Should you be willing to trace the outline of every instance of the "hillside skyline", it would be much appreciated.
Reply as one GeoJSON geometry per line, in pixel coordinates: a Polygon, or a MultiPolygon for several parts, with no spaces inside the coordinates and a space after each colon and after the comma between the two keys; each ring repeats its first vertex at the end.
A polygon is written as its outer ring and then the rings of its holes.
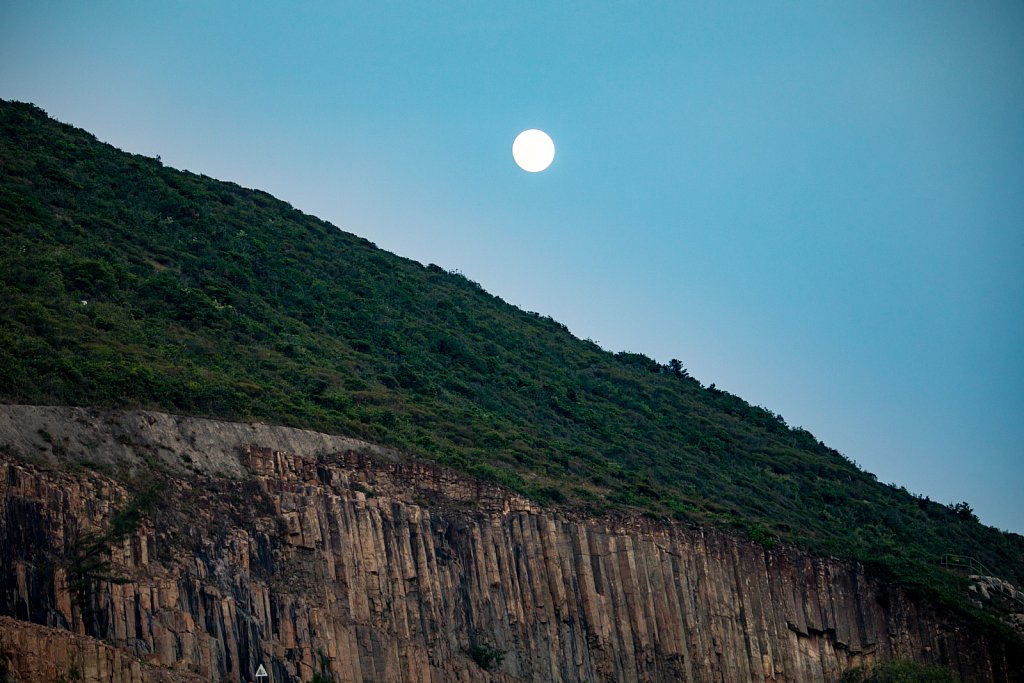
{"type": "MultiPolygon", "coordinates": [[[[608,353],[551,318],[516,308],[457,273],[394,255],[265,193],[164,166],[159,160],[117,150],[81,129],[57,122],[32,104],[0,103],[0,231],[5,248],[0,251],[0,397],[13,411],[34,411],[33,406],[90,406],[95,415],[139,409],[318,430],[360,439],[466,473],[479,483],[496,482],[544,507],[595,516],[630,514],[684,528],[715,528],[768,549],[791,543],[820,555],[857,560],[867,572],[970,612],[959,579],[937,562],[952,549],[979,561],[1000,576],[1021,582],[1024,537],[980,524],[969,503],[945,505],[879,481],[803,428],[790,427],[782,417],[715,386],[701,386],[677,361],[665,365],[639,353],[608,353]]],[[[91,437],[80,447],[25,418],[7,423],[44,441],[46,450],[100,470],[109,452],[91,437]]],[[[15,435],[0,443],[6,455],[39,451],[15,435]]]]}
{"type": "Polygon", "coordinates": [[[243,15],[225,4],[202,10],[130,10],[115,3],[91,10],[44,4],[0,9],[0,97],[28,101],[124,150],[163,158],[167,164],[262,189],[402,256],[459,270],[505,301],[552,317],[609,350],[642,352],[663,363],[678,357],[695,377],[783,415],[884,480],[943,502],[969,501],[984,523],[1022,533],[1022,360],[1022,181],[1021,9],[1011,6],[881,9],[795,7],[785,11],[685,9],[606,14],[534,9],[538,22],[511,10],[335,10],[315,6],[293,14],[265,5],[243,15]],[[528,177],[513,166],[509,150],[515,132],[541,127],[553,135],[560,155],[541,177],[528,177]]]}

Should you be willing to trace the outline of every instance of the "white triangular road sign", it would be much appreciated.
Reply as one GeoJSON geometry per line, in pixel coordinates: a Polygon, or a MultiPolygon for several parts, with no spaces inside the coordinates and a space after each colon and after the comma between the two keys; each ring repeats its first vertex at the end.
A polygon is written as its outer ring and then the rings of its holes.
{"type": "Polygon", "coordinates": [[[267,678],[268,674],[263,664],[260,664],[255,674],[255,678],[259,679],[260,678],[267,678]]]}

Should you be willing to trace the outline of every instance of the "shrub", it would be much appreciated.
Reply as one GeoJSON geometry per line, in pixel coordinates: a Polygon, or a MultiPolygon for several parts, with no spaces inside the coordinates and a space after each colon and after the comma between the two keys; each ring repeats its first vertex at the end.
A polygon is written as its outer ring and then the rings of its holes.
{"type": "Polygon", "coordinates": [[[493,668],[499,667],[503,661],[505,654],[503,651],[487,644],[475,644],[468,649],[467,654],[484,670],[489,671],[493,668]]]}
{"type": "Polygon", "coordinates": [[[866,668],[857,668],[846,671],[841,679],[841,683],[956,683],[960,680],[952,671],[944,667],[926,664],[910,660],[892,660],[894,661],[881,662],[866,668]]]}

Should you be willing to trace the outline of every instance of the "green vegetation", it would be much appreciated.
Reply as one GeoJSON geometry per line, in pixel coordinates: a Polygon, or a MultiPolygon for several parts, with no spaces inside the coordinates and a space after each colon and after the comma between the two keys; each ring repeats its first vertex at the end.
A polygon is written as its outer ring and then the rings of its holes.
{"type": "Polygon", "coordinates": [[[504,659],[505,652],[488,644],[474,644],[467,650],[467,654],[473,659],[476,664],[486,671],[489,671],[500,666],[504,659]]]}
{"type": "Polygon", "coordinates": [[[54,680],[54,683],[80,683],[82,680],[82,674],[76,662],[70,663],[66,672],[62,672],[58,673],[54,680]]]}
{"type": "Polygon", "coordinates": [[[845,672],[840,683],[955,683],[960,680],[948,668],[929,665],[907,660],[896,661],[882,662],[865,669],[855,669],[845,672]]]}
{"type": "Polygon", "coordinates": [[[598,512],[629,508],[657,517],[727,527],[768,547],[780,541],[865,562],[873,571],[922,594],[960,605],[965,593],[962,580],[936,566],[945,551],[972,555],[1005,578],[1024,584],[1024,538],[980,525],[967,504],[950,507],[884,484],[779,415],[692,378],[678,359],[664,365],[638,353],[608,353],[549,318],[517,309],[458,274],[398,257],[258,191],[163,167],[159,160],[126,154],[77,129],[52,121],[31,104],[1,103],[0,125],[0,401],[147,408],[237,420],[261,420],[363,437],[510,487],[539,501],[598,512]]]}

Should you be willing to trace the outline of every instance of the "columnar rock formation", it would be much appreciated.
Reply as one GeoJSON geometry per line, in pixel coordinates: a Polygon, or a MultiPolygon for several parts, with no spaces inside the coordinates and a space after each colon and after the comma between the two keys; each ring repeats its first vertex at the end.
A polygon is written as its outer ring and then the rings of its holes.
{"type": "MultiPolygon", "coordinates": [[[[903,657],[948,664],[972,680],[1018,680],[1021,662],[1014,653],[865,576],[860,568],[834,560],[811,558],[791,548],[767,548],[729,536],[631,516],[595,518],[538,508],[526,499],[423,462],[404,460],[351,441],[337,442],[292,429],[283,440],[303,455],[280,451],[270,434],[259,444],[239,445],[253,433],[241,426],[145,414],[89,415],[73,429],[67,415],[12,446],[1,456],[0,499],[0,646],[15,681],[50,682],[73,666],[88,681],[119,683],[165,680],[251,681],[262,663],[275,683],[329,673],[338,681],[834,681],[849,667],[882,658],[903,657]],[[85,451],[117,422],[135,441],[122,439],[121,466],[134,462],[131,478],[107,473],[110,463],[85,451]],[[218,456],[202,460],[160,440],[224,429],[218,456]],[[109,562],[89,563],[89,549],[109,550],[109,562]],[[30,445],[41,459],[32,463],[23,450],[30,445]]],[[[20,414],[22,425],[41,420],[39,412],[20,414]]]]}

